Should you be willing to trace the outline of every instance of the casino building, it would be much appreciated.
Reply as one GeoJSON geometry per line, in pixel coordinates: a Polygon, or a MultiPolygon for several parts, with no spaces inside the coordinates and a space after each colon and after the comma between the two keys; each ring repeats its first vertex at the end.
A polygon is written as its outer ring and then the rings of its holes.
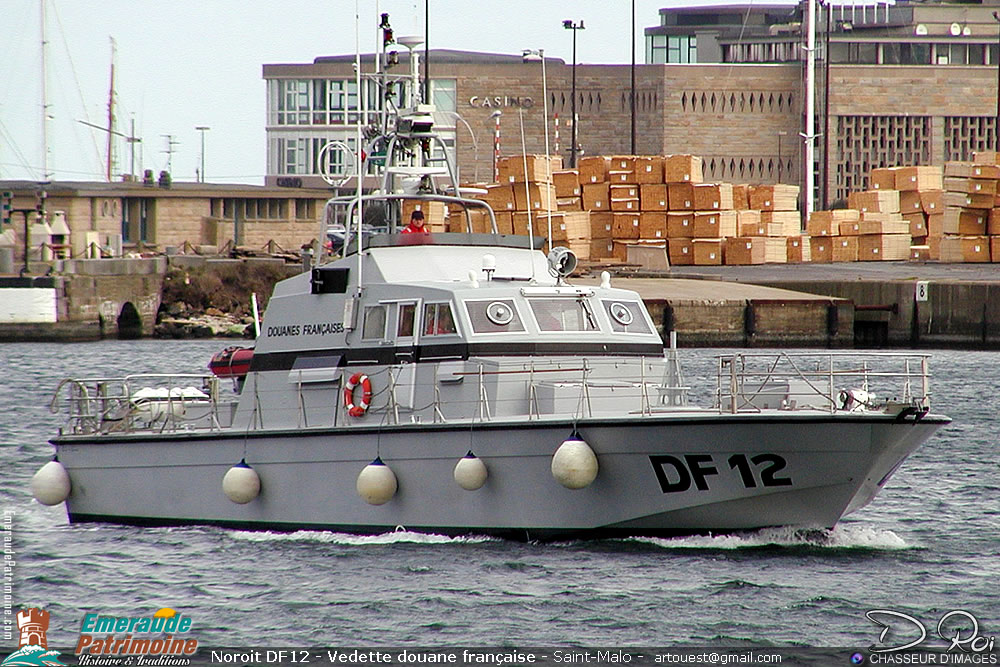
{"type": "MultiPolygon", "coordinates": [[[[974,151],[996,148],[1000,114],[998,41],[1000,0],[977,3],[901,1],[894,4],[819,5],[815,33],[815,174],[817,208],[865,187],[871,167],[936,164],[970,158],[974,151]]],[[[795,6],[740,5],[660,9],[659,24],[645,29],[645,58],[635,71],[636,154],[692,153],[703,157],[706,179],[739,183],[802,182],[804,164],[807,4],[795,6]]],[[[435,121],[457,161],[463,182],[491,181],[494,167],[494,138],[499,126],[500,154],[520,153],[522,122],[527,153],[544,153],[543,79],[541,61],[516,55],[430,49],[430,100],[437,106],[435,121]]],[[[325,143],[337,140],[353,151],[357,123],[369,124],[358,110],[378,107],[375,82],[363,81],[360,95],[354,80],[354,55],[320,56],[310,63],[263,65],[267,89],[267,185],[321,186],[320,165],[333,175],[349,170],[344,150],[320,151],[325,143]]],[[[630,65],[576,64],[578,156],[630,154],[632,113],[630,65]]],[[[568,158],[573,64],[547,57],[544,64],[551,150],[568,158]]],[[[399,77],[392,96],[402,107],[409,103],[409,52],[393,43],[399,63],[387,71],[399,77]]],[[[362,56],[362,72],[375,71],[375,56],[362,56]]]]}

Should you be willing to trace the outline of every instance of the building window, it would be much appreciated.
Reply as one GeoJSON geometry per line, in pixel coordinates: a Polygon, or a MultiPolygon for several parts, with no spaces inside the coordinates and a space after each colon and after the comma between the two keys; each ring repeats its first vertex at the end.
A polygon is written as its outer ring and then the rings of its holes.
{"type": "Polygon", "coordinates": [[[155,200],[151,198],[123,198],[121,207],[122,213],[121,228],[122,240],[126,243],[149,243],[155,241],[153,231],[153,213],[155,209],[155,200]]]}
{"type": "Polygon", "coordinates": [[[310,123],[310,82],[306,80],[277,80],[276,102],[278,106],[277,125],[305,125],[310,123]]]}
{"type": "Polygon", "coordinates": [[[667,63],[697,63],[697,55],[696,36],[668,36],[667,47],[667,63]]]}
{"type": "Polygon", "coordinates": [[[904,65],[923,64],[930,64],[930,46],[926,44],[904,43],[884,43],[882,46],[882,60],[883,64],[900,64],[904,65]]]}
{"type": "Polygon", "coordinates": [[[654,35],[647,36],[646,45],[646,64],[663,64],[667,63],[667,35],[654,35]]]}
{"type": "Polygon", "coordinates": [[[453,79],[431,79],[431,96],[437,111],[454,112],[457,110],[456,88],[456,81],[453,79]]]}

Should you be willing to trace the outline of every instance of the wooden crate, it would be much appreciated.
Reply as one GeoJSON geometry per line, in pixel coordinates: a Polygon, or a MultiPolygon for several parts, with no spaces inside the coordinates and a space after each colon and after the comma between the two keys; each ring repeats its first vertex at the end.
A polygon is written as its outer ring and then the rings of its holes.
{"type": "Polygon", "coordinates": [[[588,211],[577,211],[563,213],[562,228],[565,232],[565,239],[589,239],[591,234],[591,213],[588,211]]]}
{"type": "Polygon", "coordinates": [[[466,208],[460,205],[449,205],[448,225],[451,232],[479,233],[493,233],[488,214],[484,208],[478,207],[472,207],[466,208]]]}
{"type": "Polygon", "coordinates": [[[701,157],[690,155],[667,155],[664,161],[664,177],[663,181],[666,183],[703,183],[703,163],[701,157]]]}
{"type": "Polygon", "coordinates": [[[749,194],[749,208],[764,211],[777,211],[781,210],[792,211],[797,210],[799,191],[799,186],[783,184],[775,184],[773,185],[761,185],[751,186],[749,194]]]}
{"type": "Polygon", "coordinates": [[[857,261],[858,257],[858,236],[842,236],[834,239],[831,252],[831,261],[836,262],[850,262],[857,261]]]}
{"type": "Polygon", "coordinates": [[[640,185],[640,210],[645,211],[668,211],[668,190],[665,184],[660,183],[658,184],[644,184],[640,185]]]}
{"type": "Polygon", "coordinates": [[[839,234],[839,225],[843,222],[857,222],[860,218],[860,212],[855,209],[839,209],[827,211],[813,211],[810,215],[806,227],[807,234],[811,236],[835,236],[839,234]]]}
{"type": "Polygon", "coordinates": [[[736,210],[737,218],[737,236],[765,236],[765,230],[761,221],[761,212],[754,210],[736,210]]]}
{"type": "Polygon", "coordinates": [[[495,212],[496,221],[499,234],[509,235],[514,233],[513,230],[513,225],[512,212],[504,211],[495,212]]]}
{"type": "Polygon", "coordinates": [[[897,167],[889,167],[887,168],[873,168],[870,173],[869,184],[869,189],[891,190],[896,188],[895,184],[897,167]]]}
{"type": "Polygon", "coordinates": [[[668,192],[669,210],[673,211],[688,210],[694,210],[694,185],[689,183],[670,183],[668,186],[668,192]]]}
{"type": "Polygon", "coordinates": [[[949,206],[945,208],[940,233],[935,235],[941,235],[982,236],[988,234],[988,225],[992,210],[963,208],[949,206]]]}
{"type": "Polygon", "coordinates": [[[863,261],[874,261],[881,260],[892,261],[909,259],[911,240],[911,236],[907,234],[866,234],[858,237],[858,260],[863,261]]]}
{"type": "MultiPolygon", "coordinates": [[[[508,184],[490,184],[485,187],[487,193],[478,197],[487,203],[496,211],[511,211],[515,209],[513,188],[508,184]]],[[[408,221],[408,217],[403,219],[408,221]]]]}
{"type": "Polygon", "coordinates": [[[590,227],[590,237],[595,239],[612,238],[613,234],[613,214],[610,212],[589,211],[590,227]]]}
{"type": "Polygon", "coordinates": [[[861,224],[860,221],[840,222],[838,226],[838,232],[835,236],[858,236],[861,232],[860,228],[861,224]]]}
{"type": "Polygon", "coordinates": [[[997,192],[997,179],[954,177],[949,177],[944,179],[945,190],[951,192],[958,192],[970,194],[986,194],[995,195],[997,192]]]}
{"type": "Polygon", "coordinates": [[[635,184],[634,176],[634,172],[630,171],[616,170],[613,169],[608,171],[607,180],[610,184],[635,184]]]}
{"type": "Polygon", "coordinates": [[[786,261],[789,263],[803,263],[811,261],[811,246],[809,236],[790,236],[786,238],[786,261]]]}
{"type": "Polygon", "coordinates": [[[626,199],[620,199],[612,198],[610,201],[612,211],[621,212],[633,212],[638,213],[640,210],[640,201],[638,198],[626,199]]]}
{"type": "Polygon", "coordinates": [[[644,211],[640,213],[639,232],[639,239],[663,239],[667,238],[667,213],[659,211],[644,211]]]}
{"type": "MultiPolygon", "coordinates": [[[[987,231],[989,235],[1000,235],[1000,208],[995,208],[990,210],[987,226],[987,231]]],[[[1000,258],[1000,254],[996,257],[1000,258]]]]}
{"type": "Polygon", "coordinates": [[[914,191],[937,190],[943,189],[943,179],[941,166],[926,165],[928,166],[918,166],[900,167],[895,173],[895,184],[894,189],[901,191],[914,191]]]}
{"type": "Polygon", "coordinates": [[[920,197],[921,205],[924,212],[928,214],[940,213],[943,209],[943,190],[933,190],[931,191],[920,191],[920,197]]]}
{"type": "Polygon", "coordinates": [[[612,238],[626,240],[640,239],[640,215],[638,212],[632,213],[620,213],[616,212],[612,214],[612,238]]]}
{"type": "Polygon", "coordinates": [[[750,186],[747,184],[735,184],[733,187],[733,207],[737,210],[747,210],[751,209],[749,202],[749,196],[750,186]]]}
{"type": "Polygon", "coordinates": [[[733,210],[733,198],[732,185],[727,183],[721,183],[717,184],[696,184],[694,187],[694,208],[698,211],[729,210],[733,210]]]}
{"type": "Polygon", "coordinates": [[[801,234],[801,218],[798,211],[762,211],[760,214],[762,224],[767,226],[768,231],[767,236],[784,236],[782,237],[795,236],[801,234]]]}
{"type": "Polygon", "coordinates": [[[668,238],[693,238],[694,234],[694,212],[667,212],[667,234],[668,238]]]}
{"type": "Polygon", "coordinates": [[[582,197],[566,197],[564,198],[557,198],[557,209],[560,211],[584,211],[582,197]]]}
{"type": "Polygon", "coordinates": [[[552,183],[552,173],[562,168],[562,157],[557,155],[548,156],[542,155],[513,155],[500,158],[498,169],[501,183],[522,183],[526,181],[530,183],[552,183]]]}
{"type": "Polygon", "coordinates": [[[635,156],[634,166],[635,182],[642,184],[660,184],[664,183],[664,158],[661,156],[635,156]]]}
{"type": "Polygon", "coordinates": [[[921,200],[921,193],[914,190],[912,191],[900,191],[900,212],[904,214],[919,212],[923,213],[923,208],[921,200]]]}
{"type": "Polygon", "coordinates": [[[694,265],[693,242],[692,238],[673,237],[668,240],[668,253],[670,264],[675,266],[684,265],[694,265]]]}
{"type": "Polygon", "coordinates": [[[991,179],[1000,179],[1000,166],[993,164],[979,164],[975,162],[961,161],[950,161],[945,163],[944,170],[944,177],[951,177],[978,178],[991,179]]]}
{"type": "Polygon", "coordinates": [[[983,165],[1000,165],[1000,154],[996,151],[977,151],[973,153],[973,163],[983,165]]]}
{"type": "Polygon", "coordinates": [[[607,175],[610,168],[610,158],[602,156],[587,156],[579,159],[577,166],[579,173],[579,180],[581,185],[607,182],[607,175]]]}
{"type": "Polygon", "coordinates": [[[913,261],[928,261],[930,258],[930,246],[923,244],[919,245],[912,245],[910,248],[910,254],[909,259],[913,261]]]}
{"type": "Polygon", "coordinates": [[[709,212],[695,211],[694,216],[693,232],[695,238],[721,238],[737,235],[737,216],[735,211],[729,210],[727,211],[713,211],[709,212]]]}
{"type": "Polygon", "coordinates": [[[599,239],[592,239],[590,243],[590,251],[589,253],[590,259],[605,259],[614,257],[614,241],[610,238],[603,238],[599,239]]]}
{"type": "Polygon", "coordinates": [[[785,263],[787,259],[787,253],[786,240],[782,238],[760,237],[731,237],[726,239],[725,260],[727,265],[744,265],[770,263],[785,263]]]}
{"type": "Polygon", "coordinates": [[[584,210],[597,211],[610,211],[610,191],[608,183],[588,183],[582,185],[582,197],[584,210]]]}
{"type": "Polygon", "coordinates": [[[940,261],[944,262],[967,263],[991,262],[990,248],[990,238],[985,236],[946,236],[940,239],[940,261]]]}
{"type": "Polygon", "coordinates": [[[692,242],[694,261],[695,265],[720,265],[724,264],[725,244],[724,239],[718,238],[694,238],[692,242]]]}
{"type": "Polygon", "coordinates": [[[909,225],[909,232],[912,237],[920,237],[927,236],[928,233],[926,221],[926,216],[922,211],[917,213],[906,214],[902,215],[909,225]]]}
{"type": "Polygon", "coordinates": [[[553,181],[558,198],[577,197],[581,196],[582,191],[579,179],[579,170],[575,169],[553,171],[553,181]]]}
{"type": "Polygon", "coordinates": [[[946,209],[948,206],[981,209],[990,209],[994,207],[995,203],[995,195],[979,193],[965,193],[945,191],[942,197],[943,204],[946,209]]]}
{"type": "Polygon", "coordinates": [[[816,237],[814,236],[809,238],[810,254],[810,261],[814,263],[827,263],[832,262],[832,252],[833,244],[837,241],[837,236],[824,236],[816,237]]]}
{"type": "Polygon", "coordinates": [[[909,235],[910,224],[898,213],[863,213],[859,225],[859,234],[866,235],[903,234],[909,235]]]}
{"type": "Polygon", "coordinates": [[[526,183],[520,182],[512,186],[515,202],[515,209],[519,211],[526,211],[530,209],[534,211],[543,210],[557,210],[557,199],[554,187],[550,183],[532,182],[526,183]]]}
{"type": "Polygon", "coordinates": [[[900,212],[900,207],[899,192],[896,190],[869,190],[862,192],[853,192],[848,194],[848,207],[864,212],[900,212]]]}
{"type": "Polygon", "coordinates": [[[633,172],[635,166],[636,156],[628,155],[622,155],[620,156],[611,156],[609,169],[613,171],[624,171],[633,172]]]}

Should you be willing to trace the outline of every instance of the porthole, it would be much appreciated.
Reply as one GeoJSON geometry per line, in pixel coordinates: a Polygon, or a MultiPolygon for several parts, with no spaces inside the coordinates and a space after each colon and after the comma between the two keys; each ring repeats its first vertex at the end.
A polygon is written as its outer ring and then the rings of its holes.
{"type": "Polygon", "coordinates": [[[504,326],[509,324],[514,318],[514,313],[512,309],[507,303],[496,301],[489,304],[486,309],[486,315],[490,321],[499,326],[504,326]]]}
{"type": "Polygon", "coordinates": [[[612,317],[621,324],[627,326],[633,322],[633,314],[627,306],[621,303],[611,303],[609,310],[612,317]]]}

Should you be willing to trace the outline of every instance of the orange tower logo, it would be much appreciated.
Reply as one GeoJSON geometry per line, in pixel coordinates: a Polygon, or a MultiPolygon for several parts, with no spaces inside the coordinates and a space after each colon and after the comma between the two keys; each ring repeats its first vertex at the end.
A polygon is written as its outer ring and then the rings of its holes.
{"type": "Polygon", "coordinates": [[[19,643],[19,648],[33,645],[48,649],[46,634],[49,624],[50,614],[46,611],[36,608],[27,608],[19,611],[16,618],[20,634],[19,643]]]}
{"type": "Polygon", "coordinates": [[[0,667],[15,667],[60,666],[65,665],[58,658],[61,652],[48,649],[47,634],[50,618],[49,612],[39,608],[23,608],[15,615],[19,631],[19,647],[17,651],[9,655],[0,663],[0,667]]]}

